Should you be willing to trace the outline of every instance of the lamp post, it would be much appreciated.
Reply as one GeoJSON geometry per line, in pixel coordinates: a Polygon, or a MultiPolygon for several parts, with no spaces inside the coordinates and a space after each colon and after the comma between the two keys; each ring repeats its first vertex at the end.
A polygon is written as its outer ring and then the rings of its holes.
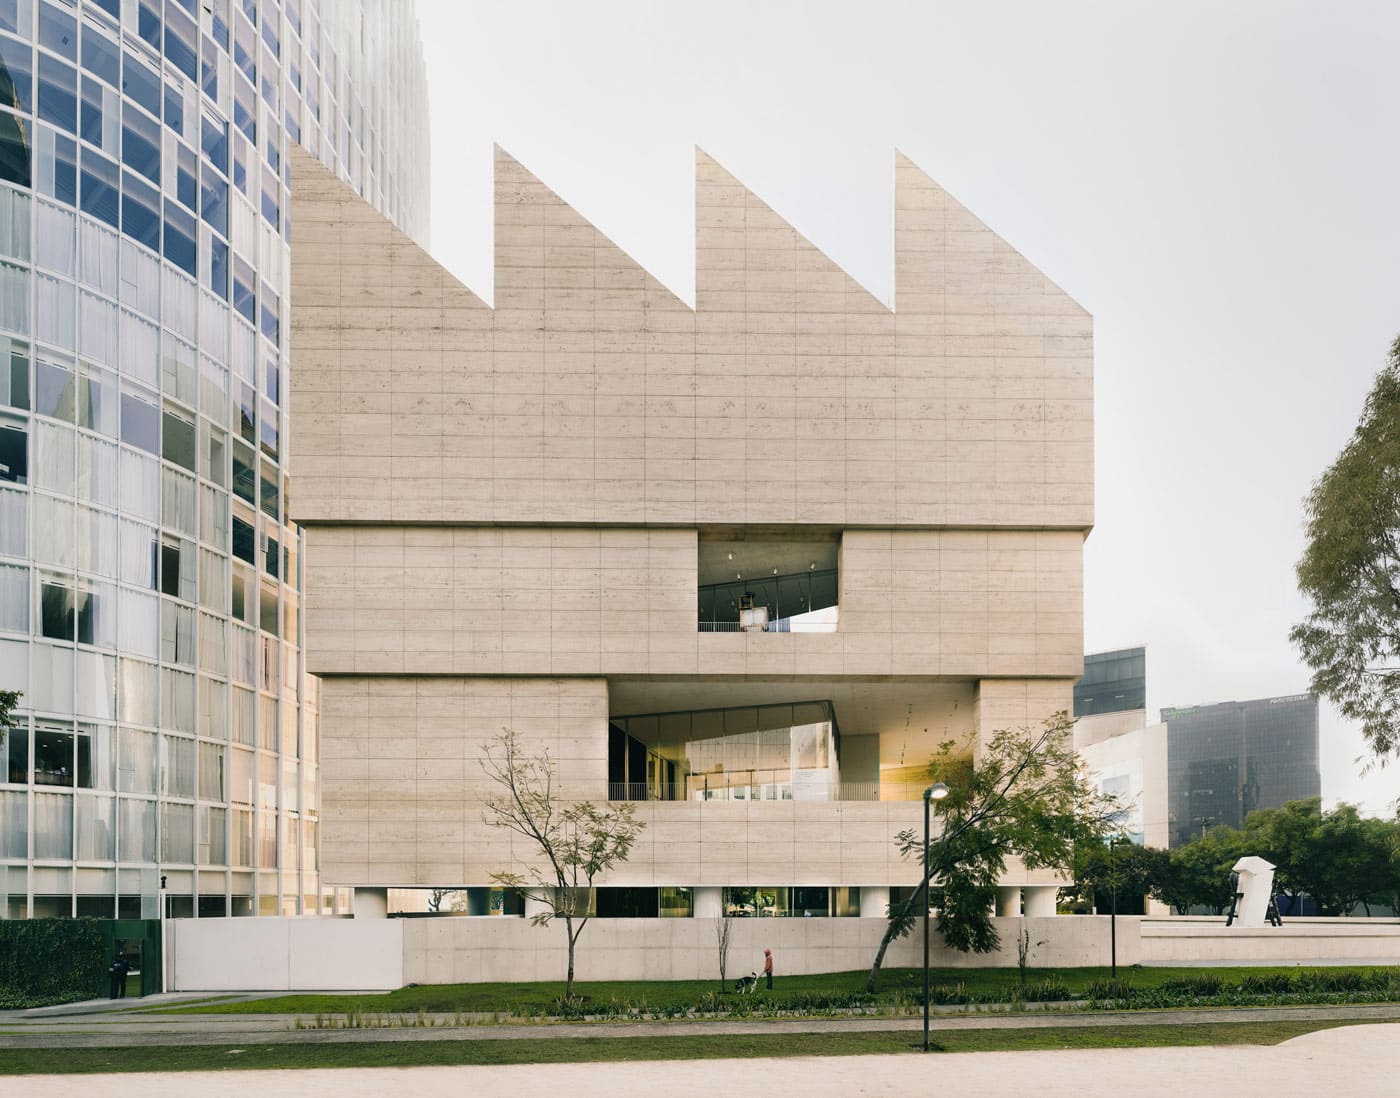
{"type": "Polygon", "coordinates": [[[929,948],[930,869],[929,858],[931,801],[944,799],[949,793],[948,785],[937,781],[923,792],[924,819],[923,870],[923,948],[924,984],[923,1052],[929,1051],[930,1010],[929,948]]]}

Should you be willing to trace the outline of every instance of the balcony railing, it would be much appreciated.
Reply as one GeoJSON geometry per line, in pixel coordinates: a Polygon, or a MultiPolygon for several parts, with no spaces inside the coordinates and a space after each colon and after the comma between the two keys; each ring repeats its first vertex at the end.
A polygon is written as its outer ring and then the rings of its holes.
{"type": "Polygon", "coordinates": [[[730,784],[706,783],[703,775],[691,778],[689,782],[669,784],[609,783],[608,800],[613,801],[748,801],[765,802],[788,801],[824,802],[833,801],[919,801],[928,783],[862,781],[848,782],[792,781],[789,775],[782,780],[730,784]]]}

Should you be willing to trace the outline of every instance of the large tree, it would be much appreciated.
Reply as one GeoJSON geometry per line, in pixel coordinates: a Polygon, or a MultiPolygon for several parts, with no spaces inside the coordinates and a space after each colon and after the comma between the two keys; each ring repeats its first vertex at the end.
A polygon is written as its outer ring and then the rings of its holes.
{"type": "Polygon", "coordinates": [[[645,824],[635,818],[635,806],[625,803],[601,808],[588,801],[565,801],[556,787],[554,763],[547,750],[531,755],[509,728],[484,748],[482,767],[499,791],[483,798],[485,823],[522,835],[534,849],[523,871],[505,870],[491,874],[497,884],[517,890],[542,908],[531,920],[541,927],[558,918],[565,924],[568,954],[565,999],[573,997],[576,943],[590,918],[594,879],[627,858],[645,824]]]}
{"type": "Polygon", "coordinates": [[[1242,846],[1276,866],[1276,889],[1295,901],[1303,894],[1313,899],[1322,915],[1346,915],[1359,905],[1369,910],[1370,903],[1385,902],[1392,870],[1393,825],[1383,820],[1361,818],[1354,805],[1341,804],[1331,811],[1322,811],[1319,797],[1291,802],[1278,809],[1259,810],[1248,815],[1242,846]]]}
{"type": "Polygon", "coordinates": [[[1312,672],[1312,689],[1335,703],[1344,716],[1357,722],[1372,751],[1382,759],[1400,752],[1400,341],[1398,337],[1366,401],[1356,432],[1331,467],[1318,478],[1305,502],[1307,545],[1296,571],[1301,592],[1312,602],[1312,611],[1289,633],[1312,672]]]}
{"type": "Polygon", "coordinates": [[[945,782],[949,795],[935,803],[940,829],[925,848],[921,829],[901,831],[894,840],[902,856],[922,864],[923,872],[905,900],[891,905],[888,924],[868,976],[868,989],[873,991],[889,945],[914,929],[927,895],[938,909],[938,930],[945,944],[960,951],[989,952],[997,948],[1000,940],[992,920],[997,885],[1009,857],[1018,856],[1028,868],[1068,869],[1077,843],[1102,839],[1119,805],[1093,791],[1071,742],[1072,721],[1061,711],[1038,729],[1006,729],[994,732],[976,763],[956,741],[942,744],[931,762],[928,780],[945,782]]]}

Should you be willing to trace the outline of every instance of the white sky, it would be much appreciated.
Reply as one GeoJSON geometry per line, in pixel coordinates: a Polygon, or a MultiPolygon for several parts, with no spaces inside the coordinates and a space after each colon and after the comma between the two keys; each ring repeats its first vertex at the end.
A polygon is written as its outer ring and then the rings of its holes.
{"type": "MultiPolygon", "coordinates": [[[[610,0],[417,0],[432,90],[433,254],[476,292],[491,300],[491,145],[497,141],[684,299],[693,300],[693,146],[700,145],[884,301],[892,298],[892,150],[904,152],[1093,313],[1096,331],[1097,524],[1086,557],[1086,651],[1146,643],[1150,709],[1305,691],[1308,678],[1286,636],[1303,611],[1291,570],[1302,548],[1301,498],[1351,434],[1364,397],[1400,322],[1400,3],[1268,0],[883,2],[610,0]]],[[[1359,735],[1323,712],[1323,794],[1381,810],[1400,793],[1400,764],[1361,780],[1359,735]]]]}

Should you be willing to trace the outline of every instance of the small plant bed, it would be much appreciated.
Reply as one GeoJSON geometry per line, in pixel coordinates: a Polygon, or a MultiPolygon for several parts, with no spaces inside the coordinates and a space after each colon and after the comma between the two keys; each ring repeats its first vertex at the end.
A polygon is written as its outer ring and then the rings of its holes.
{"type": "MultiPolygon", "coordinates": [[[[0,1075],[387,1067],[447,1065],[713,1059],[906,1053],[919,1054],[920,1036],[912,1031],[842,1033],[680,1035],[648,1042],[605,1037],[520,1039],[331,1042],[233,1046],[193,1045],[146,1047],[134,1056],[132,1048],[0,1049],[0,1075]]],[[[1041,1049],[1271,1045],[1307,1033],[1349,1023],[1291,1021],[1025,1029],[975,1029],[937,1033],[935,1047],[938,1052],[1011,1051],[1041,1049]]]]}
{"type": "MultiPolygon", "coordinates": [[[[857,1014],[905,1015],[922,1010],[923,972],[917,968],[885,971],[875,994],[865,992],[866,972],[854,972],[786,977],[773,989],[742,995],[717,989],[714,981],[631,981],[576,983],[574,997],[564,1000],[562,982],[410,986],[387,994],[303,995],[166,1008],[169,1013],[295,1014],[313,1018],[449,1015],[476,1023],[530,1019],[592,1020],[703,1017],[835,1016],[857,1014]]],[[[1400,1002],[1400,968],[1179,968],[1134,968],[1111,979],[1107,968],[1044,970],[1022,984],[1015,969],[943,969],[931,973],[930,1001],[933,1005],[1012,1010],[1051,1003],[1071,1009],[1141,1009],[1400,1002]]]]}

